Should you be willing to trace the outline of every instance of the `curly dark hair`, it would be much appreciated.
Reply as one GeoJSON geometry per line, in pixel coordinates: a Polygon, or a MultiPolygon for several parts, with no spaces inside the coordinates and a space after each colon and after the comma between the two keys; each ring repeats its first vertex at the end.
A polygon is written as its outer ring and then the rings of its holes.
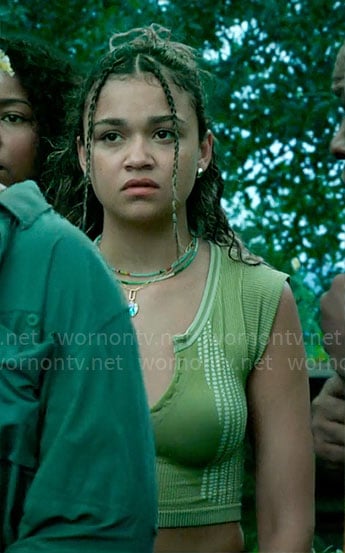
{"type": "Polygon", "coordinates": [[[37,181],[44,193],[49,187],[44,175],[46,161],[49,155],[57,145],[58,138],[64,131],[65,101],[79,81],[76,70],[71,61],[56,51],[49,45],[40,40],[19,37],[10,35],[6,36],[0,35],[0,49],[9,57],[11,65],[30,101],[37,124],[39,141],[37,162],[37,181]]]}
{"type": "MultiPolygon", "coordinates": [[[[205,112],[205,79],[208,73],[201,68],[197,53],[194,49],[182,43],[170,40],[170,31],[153,23],[148,27],[133,29],[127,32],[114,35],[110,40],[110,50],[96,64],[80,89],[77,97],[67,113],[67,133],[59,151],[54,154],[51,160],[52,185],[56,195],[55,207],[77,225],[83,228],[92,239],[102,232],[102,208],[90,185],[91,146],[93,138],[93,121],[99,95],[109,75],[122,77],[137,74],[154,75],[160,82],[170,107],[175,133],[175,158],[172,183],[173,193],[172,213],[174,218],[176,195],[176,179],[179,149],[175,103],[169,85],[169,81],[189,93],[197,118],[200,143],[210,128],[210,121],[205,112]],[[84,142],[86,149],[86,174],[84,179],[78,161],[76,143],[78,135],[84,142]],[[87,129],[84,129],[83,117],[87,109],[88,115],[87,129]]],[[[187,201],[187,213],[189,229],[192,234],[229,248],[229,255],[236,260],[245,260],[249,263],[259,263],[258,259],[247,251],[229,224],[225,213],[221,205],[224,183],[213,151],[211,161],[206,171],[196,180],[190,196],[187,201]]],[[[178,241],[177,230],[175,236],[178,241]]]]}

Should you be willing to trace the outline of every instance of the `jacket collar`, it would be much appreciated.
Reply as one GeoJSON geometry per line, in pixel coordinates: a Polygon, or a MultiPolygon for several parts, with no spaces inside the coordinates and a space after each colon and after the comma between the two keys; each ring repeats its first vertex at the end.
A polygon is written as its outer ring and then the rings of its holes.
{"type": "Polygon", "coordinates": [[[35,182],[30,180],[17,183],[0,192],[0,208],[2,212],[4,209],[17,219],[21,228],[26,228],[32,225],[39,216],[46,211],[52,209],[50,205],[46,201],[35,182]]]}

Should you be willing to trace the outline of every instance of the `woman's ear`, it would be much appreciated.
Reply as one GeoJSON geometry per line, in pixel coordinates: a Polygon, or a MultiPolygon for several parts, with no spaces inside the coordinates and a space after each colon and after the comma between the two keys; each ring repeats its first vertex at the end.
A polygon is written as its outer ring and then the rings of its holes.
{"type": "Polygon", "coordinates": [[[77,147],[79,163],[85,177],[86,169],[86,151],[84,143],[80,136],[78,136],[77,139],[77,147]]]}
{"type": "Polygon", "coordinates": [[[212,131],[208,130],[205,135],[200,145],[200,155],[198,163],[198,167],[202,169],[203,173],[207,169],[211,161],[212,157],[213,149],[213,145],[214,141],[212,131]]]}

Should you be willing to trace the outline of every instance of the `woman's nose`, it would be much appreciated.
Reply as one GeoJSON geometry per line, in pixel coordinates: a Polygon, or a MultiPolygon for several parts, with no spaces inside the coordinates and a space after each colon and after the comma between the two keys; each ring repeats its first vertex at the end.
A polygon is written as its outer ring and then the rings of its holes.
{"type": "Polygon", "coordinates": [[[128,144],[128,148],[125,163],[127,167],[131,167],[138,168],[150,166],[153,164],[153,159],[152,152],[146,139],[138,136],[133,138],[128,144]]]}

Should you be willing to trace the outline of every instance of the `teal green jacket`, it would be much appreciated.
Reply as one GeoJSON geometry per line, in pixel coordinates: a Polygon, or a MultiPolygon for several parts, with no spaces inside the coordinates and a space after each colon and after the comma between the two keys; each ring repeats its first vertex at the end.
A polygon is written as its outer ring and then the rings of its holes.
{"type": "Polygon", "coordinates": [[[83,234],[54,212],[32,181],[14,185],[0,194],[0,551],[8,553],[77,553],[119,552],[124,553],[148,553],[152,551],[156,525],[156,495],[153,440],[146,398],[138,358],[137,344],[126,306],[109,270],[91,242],[83,234]]]}

